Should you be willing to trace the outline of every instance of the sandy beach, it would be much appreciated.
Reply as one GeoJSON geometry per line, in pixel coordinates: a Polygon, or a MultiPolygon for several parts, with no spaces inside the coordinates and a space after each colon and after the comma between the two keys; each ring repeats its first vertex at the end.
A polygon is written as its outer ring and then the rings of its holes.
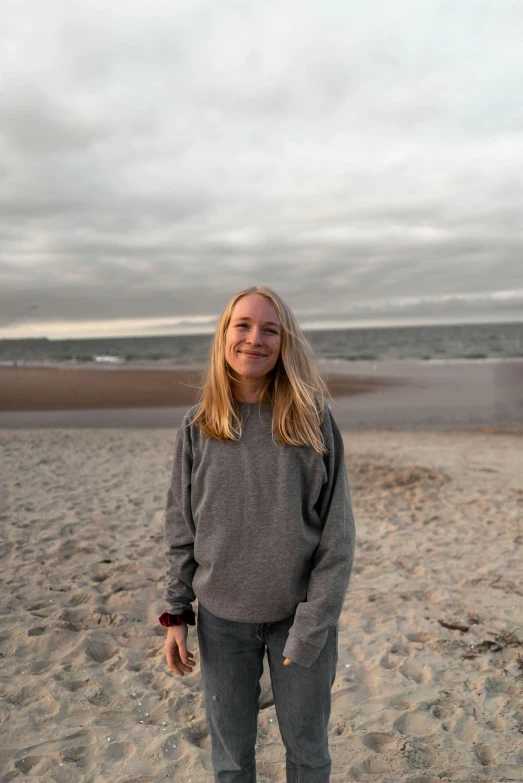
{"type": "MultiPolygon", "coordinates": [[[[523,488],[521,480],[522,438],[516,434],[468,432],[343,431],[357,530],[357,547],[353,576],[339,624],[339,658],[330,725],[333,782],[364,781],[391,783],[490,782],[523,780],[523,488]]],[[[2,666],[0,782],[29,779],[41,783],[157,783],[167,779],[184,783],[212,783],[210,744],[204,713],[196,632],[191,626],[188,645],[197,660],[193,673],[181,679],[167,670],[163,650],[164,630],[156,621],[164,606],[163,514],[175,429],[42,429],[0,431],[3,487],[0,499],[3,525],[0,651],[2,666]]],[[[258,781],[285,781],[283,751],[265,662],[257,747],[258,781]]]]}

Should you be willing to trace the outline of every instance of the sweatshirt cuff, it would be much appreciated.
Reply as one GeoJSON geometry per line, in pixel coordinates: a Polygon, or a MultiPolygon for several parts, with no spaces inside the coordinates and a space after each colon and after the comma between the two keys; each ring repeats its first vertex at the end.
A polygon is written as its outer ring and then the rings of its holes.
{"type": "Polygon", "coordinates": [[[291,659],[292,662],[305,667],[308,667],[314,663],[323,648],[320,648],[307,642],[301,640],[295,636],[289,634],[286,644],[283,651],[283,657],[291,659]]]}
{"type": "Polygon", "coordinates": [[[178,624],[179,623],[173,622],[172,618],[177,617],[187,624],[192,625],[196,625],[194,610],[189,609],[185,609],[178,612],[164,612],[159,618],[159,622],[166,627],[178,624]]]}

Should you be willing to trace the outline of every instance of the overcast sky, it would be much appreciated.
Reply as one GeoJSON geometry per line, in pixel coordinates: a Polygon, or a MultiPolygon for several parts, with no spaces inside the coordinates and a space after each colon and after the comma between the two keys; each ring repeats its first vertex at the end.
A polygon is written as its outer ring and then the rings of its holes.
{"type": "Polygon", "coordinates": [[[297,2],[293,1],[112,0],[2,0],[0,14],[0,337],[65,337],[164,333],[210,327],[233,293],[248,285],[263,283],[273,287],[291,305],[302,326],[430,321],[523,320],[523,8],[521,0],[410,0],[297,2]]]}

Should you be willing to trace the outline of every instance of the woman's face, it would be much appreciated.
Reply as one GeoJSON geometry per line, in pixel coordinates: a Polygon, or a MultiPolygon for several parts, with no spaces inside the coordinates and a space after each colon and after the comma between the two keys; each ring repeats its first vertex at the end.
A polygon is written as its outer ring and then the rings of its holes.
{"type": "Polygon", "coordinates": [[[281,324],[277,313],[271,301],[258,294],[249,294],[238,300],[234,306],[226,333],[226,359],[231,369],[232,376],[243,382],[262,380],[266,374],[274,368],[280,352],[281,342],[281,324]]]}

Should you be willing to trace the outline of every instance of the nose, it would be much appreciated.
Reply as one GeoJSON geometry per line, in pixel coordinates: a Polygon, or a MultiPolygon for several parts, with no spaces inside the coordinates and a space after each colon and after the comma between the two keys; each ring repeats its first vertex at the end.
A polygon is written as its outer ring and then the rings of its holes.
{"type": "Polygon", "coordinates": [[[261,333],[262,330],[257,327],[253,327],[247,340],[248,344],[259,345],[263,343],[261,333]]]}

